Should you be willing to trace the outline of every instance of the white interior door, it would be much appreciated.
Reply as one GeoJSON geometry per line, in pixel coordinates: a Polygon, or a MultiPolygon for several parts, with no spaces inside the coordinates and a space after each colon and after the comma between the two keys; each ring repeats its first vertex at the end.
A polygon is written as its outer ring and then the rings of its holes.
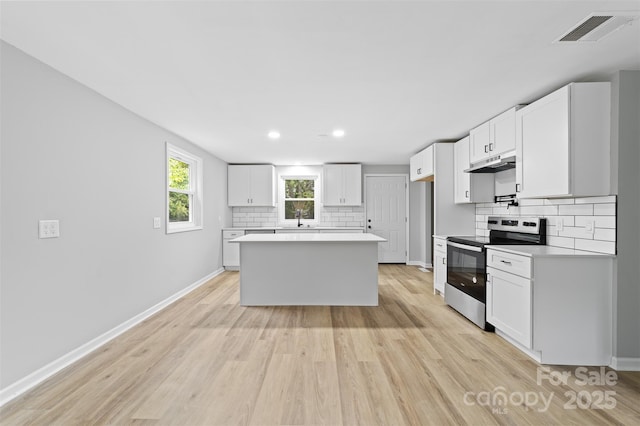
{"type": "Polygon", "coordinates": [[[407,176],[365,176],[366,204],[366,220],[367,232],[383,237],[388,242],[378,244],[379,251],[378,258],[379,263],[406,263],[407,256],[406,247],[407,237],[406,233],[407,221],[407,209],[406,205],[407,199],[407,176]]]}

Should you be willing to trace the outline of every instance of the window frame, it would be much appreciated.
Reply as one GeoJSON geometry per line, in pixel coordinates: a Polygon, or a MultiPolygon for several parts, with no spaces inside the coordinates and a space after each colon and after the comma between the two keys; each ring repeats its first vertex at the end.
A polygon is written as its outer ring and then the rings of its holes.
{"type": "Polygon", "coordinates": [[[203,229],[203,162],[201,158],[185,150],[167,142],[166,147],[165,170],[165,207],[166,213],[165,217],[166,229],[166,233],[169,234],[203,229]],[[189,209],[189,221],[175,222],[170,222],[169,217],[169,204],[171,192],[188,194],[190,198],[189,209]],[[176,189],[170,187],[170,159],[173,159],[189,164],[189,190],[176,189]]]}
{"type": "Polygon", "coordinates": [[[286,180],[314,180],[314,199],[307,198],[299,200],[314,200],[314,219],[306,219],[302,218],[301,220],[304,225],[317,225],[320,221],[319,215],[321,210],[320,205],[321,201],[320,192],[320,175],[290,175],[280,175],[278,192],[278,220],[280,225],[287,226],[297,225],[298,219],[285,219],[285,200],[292,200],[284,198],[286,194],[285,185],[286,180]]]}

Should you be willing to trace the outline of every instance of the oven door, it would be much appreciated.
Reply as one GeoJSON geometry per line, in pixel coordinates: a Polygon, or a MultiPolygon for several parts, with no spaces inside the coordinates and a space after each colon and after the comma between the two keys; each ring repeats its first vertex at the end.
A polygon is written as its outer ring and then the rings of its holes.
{"type": "Polygon", "coordinates": [[[484,248],[470,245],[466,245],[455,242],[447,241],[447,283],[483,303],[486,303],[486,258],[484,248]]]}

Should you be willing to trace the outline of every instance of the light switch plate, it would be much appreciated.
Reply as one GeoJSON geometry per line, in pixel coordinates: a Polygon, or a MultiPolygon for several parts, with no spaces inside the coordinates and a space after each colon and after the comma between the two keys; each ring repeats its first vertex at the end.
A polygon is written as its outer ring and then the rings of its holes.
{"type": "Polygon", "coordinates": [[[161,218],[159,217],[154,217],[153,220],[153,227],[154,229],[158,229],[161,228],[161,218]]]}
{"type": "Polygon", "coordinates": [[[563,231],[564,227],[563,217],[558,217],[556,223],[556,227],[558,232],[563,231]]]}
{"type": "Polygon", "coordinates": [[[59,220],[39,220],[39,239],[52,238],[56,238],[60,237],[59,220]]]}

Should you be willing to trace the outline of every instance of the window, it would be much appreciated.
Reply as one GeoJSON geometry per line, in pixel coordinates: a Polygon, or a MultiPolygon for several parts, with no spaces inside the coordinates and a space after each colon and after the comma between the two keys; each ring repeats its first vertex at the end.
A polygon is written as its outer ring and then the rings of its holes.
{"type": "Polygon", "coordinates": [[[316,200],[317,194],[317,190],[316,186],[317,180],[317,176],[281,176],[283,182],[280,200],[282,204],[280,210],[280,220],[285,223],[292,223],[298,221],[298,214],[302,223],[317,222],[317,214],[318,204],[316,200]]]}
{"type": "Polygon", "coordinates": [[[202,160],[198,157],[167,143],[167,233],[170,233],[202,229],[202,160]]]}

